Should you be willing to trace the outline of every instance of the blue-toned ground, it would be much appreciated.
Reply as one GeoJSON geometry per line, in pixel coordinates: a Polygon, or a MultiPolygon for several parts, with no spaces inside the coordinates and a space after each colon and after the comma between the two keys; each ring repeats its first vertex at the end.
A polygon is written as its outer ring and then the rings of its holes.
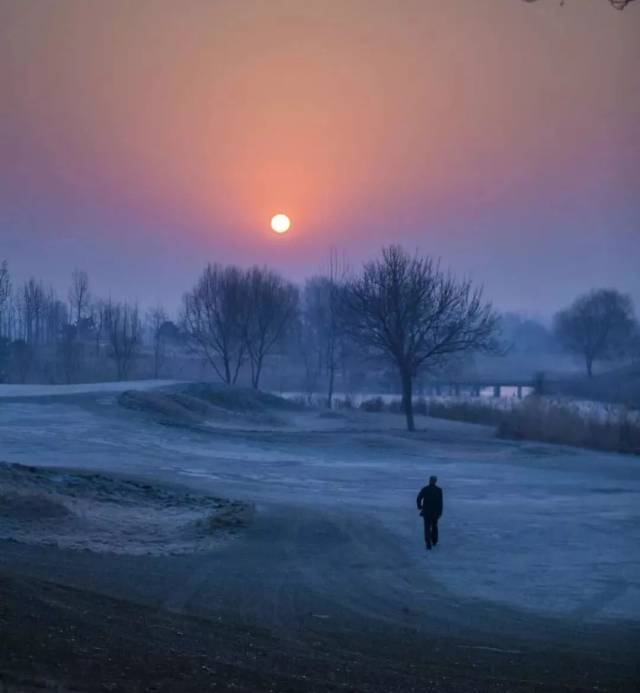
{"type": "Polygon", "coordinates": [[[73,516],[73,542],[54,528],[71,522],[66,512],[41,526],[16,523],[17,514],[27,512],[5,500],[20,494],[51,501],[51,488],[8,487],[3,477],[4,515],[0,501],[0,570],[25,579],[45,579],[142,604],[150,604],[200,618],[227,618],[289,638],[305,639],[309,632],[406,632],[411,638],[447,636],[467,652],[513,659],[563,647],[597,669],[597,651],[603,662],[600,675],[581,665],[587,680],[612,676],[611,667],[628,683],[634,675],[635,640],[640,634],[640,468],[635,457],[497,439],[490,428],[422,418],[416,434],[405,433],[400,416],[354,412],[328,415],[246,392],[208,391],[167,383],[160,389],[140,383],[135,394],[120,395],[130,385],[32,389],[21,397],[15,388],[0,389],[0,452],[5,462],[53,468],[44,475],[81,474],[85,488],[73,501],[56,498],[73,516]],[[197,508],[150,502],[151,496],[134,499],[122,493],[129,483],[153,487],[152,495],[184,499],[192,493],[239,510],[256,506],[223,541],[190,534],[185,544],[185,529],[202,520],[197,508]],[[428,554],[424,549],[414,496],[430,474],[437,474],[446,496],[440,546],[428,554]],[[90,544],[97,517],[108,528],[111,511],[113,532],[133,528],[128,538],[97,547],[90,544]],[[89,472],[109,481],[112,499],[101,498],[99,511],[91,510],[95,496],[89,472]]]}

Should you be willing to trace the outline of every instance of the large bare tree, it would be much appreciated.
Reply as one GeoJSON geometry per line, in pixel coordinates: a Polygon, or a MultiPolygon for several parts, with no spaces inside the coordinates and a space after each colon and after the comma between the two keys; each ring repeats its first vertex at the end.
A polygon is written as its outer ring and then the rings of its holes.
{"type": "Polygon", "coordinates": [[[110,300],[105,305],[103,314],[104,326],[110,350],[109,356],[114,360],[119,381],[128,379],[131,367],[137,356],[141,344],[142,328],[137,307],[126,303],[115,303],[110,300]]]}
{"type": "Polygon", "coordinates": [[[278,274],[266,268],[253,267],[245,274],[246,290],[246,306],[243,320],[245,342],[251,368],[252,387],[258,389],[265,358],[283,338],[287,330],[291,327],[298,308],[298,292],[295,286],[285,280],[278,274]]]}
{"type": "Polygon", "coordinates": [[[245,333],[245,319],[247,307],[246,282],[242,270],[233,266],[225,267],[217,263],[208,265],[192,290],[184,296],[183,322],[191,347],[207,361],[222,381],[228,384],[235,384],[241,367],[247,356],[245,333]]]}
{"type": "Polygon", "coordinates": [[[554,319],[554,330],[556,335],[568,350],[584,357],[587,375],[591,377],[593,373],[593,365],[595,361],[609,359],[624,355],[630,349],[636,329],[633,305],[630,297],[611,289],[595,290],[576,299],[570,307],[557,313],[554,319]]]}
{"type": "Polygon", "coordinates": [[[412,396],[413,380],[420,370],[439,368],[452,356],[477,351],[493,351],[498,347],[496,338],[498,319],[490,303],[484,302],[481,288],[474,288],[469,281],[458,281],[452,275],[441,270],[438,263],[428,257],[412,256],[398,245],[383,248],[381,257],[364,265],[361,274],[348,282],[344,298],[345,326],[361,345],[385,357],[396,365],[401,380],[403,403],[408,430],[415,430],[412,396]]]}

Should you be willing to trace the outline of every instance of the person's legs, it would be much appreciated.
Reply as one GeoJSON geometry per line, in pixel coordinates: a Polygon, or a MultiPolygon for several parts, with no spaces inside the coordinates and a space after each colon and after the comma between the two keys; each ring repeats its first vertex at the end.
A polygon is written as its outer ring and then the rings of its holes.
{"type": "Polygon", "coordinates": [[[436,519],[432,519],[430,525],[431,523],[431,541],[434,546],[437,545],[438,541],[438,520],[436,519]]]}
{"type": "Polygon", "coordinates": [[[425,516],[423,517],[424,523],[424,532],[425,544],[427,549],[431,549],[431,535],[430,522],[429,517],[425,516]]]}

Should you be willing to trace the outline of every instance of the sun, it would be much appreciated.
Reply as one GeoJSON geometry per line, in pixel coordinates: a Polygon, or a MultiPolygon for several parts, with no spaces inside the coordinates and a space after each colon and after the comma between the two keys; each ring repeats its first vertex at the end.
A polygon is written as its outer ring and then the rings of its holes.
{"type": "Polygon", "coordinates": [[[271,220],[271,229],[278,234],[282,234],[287,232],[290,228],[291,222],[288,216],[282,213],[280,213],[273,216],[271,220]]]}

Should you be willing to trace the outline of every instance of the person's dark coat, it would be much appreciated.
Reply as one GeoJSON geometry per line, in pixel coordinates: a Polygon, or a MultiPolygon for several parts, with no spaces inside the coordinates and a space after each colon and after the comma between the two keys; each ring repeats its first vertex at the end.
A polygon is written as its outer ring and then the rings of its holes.
{"type": "Polygon", "coordinates": [[[434,484],[431,484],[422,488],[417,497],[417,506],[423,517],[436,520],[441,517],[443,510],[443,493],[441,488],[434,484]]]}

